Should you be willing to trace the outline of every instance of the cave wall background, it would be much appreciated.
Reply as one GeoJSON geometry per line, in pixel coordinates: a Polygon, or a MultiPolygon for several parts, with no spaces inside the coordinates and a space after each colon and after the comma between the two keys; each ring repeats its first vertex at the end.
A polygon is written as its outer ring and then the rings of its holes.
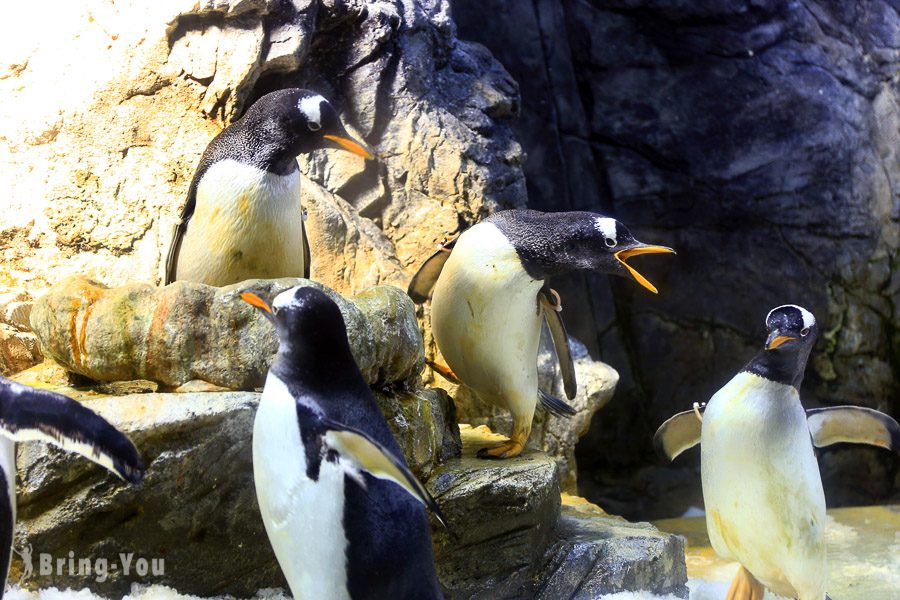
{"type": "MultiPolygon", "coordinates": [[[[663,419],[712,393],[757,350],[767,309],[783,302],[800,302],[816,312],[823,332],[802,392],[808,405],[856,402],[898,415],[900,376],[900,204],[898,180],[900,18],[895,3],[868,2],[495,0],[167,0],[153,3],[88,1],[46,9],[25,3],[13,5],[0,35],[0,206],[0,372],[12,372],[41,360],[25,308],[50,285],[74,273],[111,285],[159,280],[165,253],[195,165],[208,140],[264,92],[287,85],[309,85],[330,97],[351,129],[378,150],[382,160],[365,165],[346,153],[323,151],[301,159],[316,279],[350,295],[378,282],[404,286],[438,241],[499,208],[529,205],[543,210],[588,209],[618,216],[644,240],[674,246],[680,255],[635,261],[662,292],[654,297],[628,280],[578,275],[553,282],[562,293],[570,331],[622,375],[615,399],[598,415],[579,449],[580,489],[613,513],[642,518],[675,514],[700,499],[696,452],[669,469],[657,465],[650,438],[663,419]]],[[[823,463],[828,501],[852,505],[900,498],[899,461],[877,450],[828,450],[823,463]]]]}
{"type": "MultiPolygon", "coordinates": [[[[578,448],[580,490],[612,512],[632,517],[672,516],[699,502],[698,450],[662,469],[652,453],[651,435],[665,418],[711,396],[759,348],[766,311],[780,303],[800,303],[816,313],[821,333],[801,392],[807,407],[853,402],[898,416],[900,383],[900,163],[898,159],[900,23],[896,2],[621,0],[451,0],[460,38],[484,43],[520,84],[521,114],[512,126],[528,157],[524,164],[529,206],[543,210],[594,210],[618,217],[644,241],[674,246],[679,256],[645,261],[640,268],[661,290],[657,298],[630,282],[599,276],[573,276],[553,282],[563,295],[568,330],[622,375],[615,399],[595,420],[578,448]]],[[[825,452],[822,464],[829,504],[863,504],[899,497],[898,460],[876,450],[839,448],[825,452]]]]}

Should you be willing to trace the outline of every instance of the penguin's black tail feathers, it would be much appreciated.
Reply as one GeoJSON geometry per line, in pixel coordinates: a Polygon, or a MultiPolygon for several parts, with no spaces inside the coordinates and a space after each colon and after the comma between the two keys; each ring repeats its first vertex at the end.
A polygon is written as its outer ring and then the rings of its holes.
{"type": "Polygon", "coordinates": [[[539,398],[542,408],[555,416],[566,418],[574,416],[577,412],[573,407],[564,401],[548,394],[542,390],[539,390],[539,398]]]}

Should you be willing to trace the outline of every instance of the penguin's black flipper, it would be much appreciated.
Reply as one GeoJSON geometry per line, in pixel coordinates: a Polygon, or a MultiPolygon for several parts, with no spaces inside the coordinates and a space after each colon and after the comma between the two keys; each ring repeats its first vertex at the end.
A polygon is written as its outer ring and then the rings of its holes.
{"type": "Polygon", "coordinates": [[[2,598],[5,588],[12,556],[15,524],[15,463],[13,442],[8,441],[9,447],[3,448],[0,452],[9,452],[9,465],[4,464],[4,468],[0,470],[0,598],[2,598]],[[7,468],[11,468],[13,472],[7,472],[7,468]]]}
{"type": "Polygon", "coordinates": [[[575,415],[578,412],[571,406],[562,400],[548,394],[542,390],[538,389],[540,405],[547,411],[555,416],[567,418],[575,415]]]}
{"type": "Polygon", "coordinates": [[[702,422],[699,417],[699,406],[698,409],[681,412],[668,419],[658,429],[654,436],[654,448],[660,456],[671,461],[685,451],[700,443],[702,422]]]}
{"type": "Polygon", "coordinates": [[[558,293],[545,285],[540,291],[540,300],[546,322],[550,331],[559,363],[566,396],[570,401],[577,395],[577,384],[573,360],[566,330],[561,314],[561,300],[558,293]]]}
{"type": "Polygon", "coordinates": [[[303,278],[309,279],[311,272],[311,252],[307,232],[305,228],[305,223],[301,222],[301,226],[303,242],[303,247],[304,269],[303,278]]]}
{"type": "Polygon", "coordinates": [[[138,451],[128,438],[103,418],[79,403],[63,395],[22,385],[0,377],[0,432],[13,441],[40,441],[52,443],[68,451],[75,452],[113,472],[125,481],[136,484],[143,480],[144,466],[138,451]]]}
{"type": "Polygon", "coordinates": [[[364,481],[359,474],[361,470],[377,478],[394,482],[432,511],[443,526],[449,531],[447,523],[435,500],[424,486],[410,471],[406,465],[386,448],[363,431],[329,420],[323,420],[326,430],[323,437],[325,445],[339,455],[341,464],[350,476],[364,486],[364,481]]]}
{"type": "Polygon", "coordinates": [[[172,239],[167,257],[166,268],[165,286],[176,280],[176,275],[178,259],[183,238],[187,230],[188,224],[195,210],[196,202],[196,190],[200,177],[205,170],[203,166],[205,161],[201,160],[201,164],[194,176],[189,187],[187,199],[181,214],[179,220],[174,229],[172,239]]]}
{"type": "Polygon", "coordinates": [[[419,304],[424,303],[431,295],[432,291],[443,268],[452,251],[457,238],[443,242],[437,252],[426,260],[413,277],[409,285],[407,293],[414,303],[419,304]]]}
{"type": "Polygon", "coordinates": [[[876,410],[857,406],[837,406],[807,410],[807,420],[814,445],[819,448],[842,442],[872,445],[900,453],[900,425],[890,416],[876,410]]]}

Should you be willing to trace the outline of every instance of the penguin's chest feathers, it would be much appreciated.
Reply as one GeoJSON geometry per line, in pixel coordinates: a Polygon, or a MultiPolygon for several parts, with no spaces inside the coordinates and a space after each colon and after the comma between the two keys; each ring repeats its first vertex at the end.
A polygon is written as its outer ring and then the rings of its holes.
{"type": "Polygon", "coordinates": [[[208,259],[226,264],[226,270],[244,271],[255,276],[302,276],[302,212],[300,196],[300,180],[298,171],[282,176],[231,160],[225,160],[215,164],[205,173],[197,189],[195,212],[188,227],[186,242],[195,253],[205,253],[208,259]]]}
{"type": "Polygon", "coordinates": [[[485,393],[501,393],[513,381],[520,381],[523,386],[530,387],[536,376],[536,360],[540,334],[541,315],[537,297],[543,282],[532,278],[524,269],[514,247],[496,226],[490,223],[482,223],[465,232],[458,241],[435,287],[432,305],[432,323],[438,345],[451,368],[470,386],[485,393]]]}
{"type": "Polygon", "coordinates": [[[712,545],[718,554],[738,560],[774,591],[789,591],[788,582],[819,578],[824,566],[824,546],[822,539],[825,515],[824,495],[804,411],[795,388],[742,371],[711,399],[704,414],[701,439],[701,467],[708,528],[712,545]]]}
{"type": "Polygon", "coordinates": [[[343,522],[345,499],[345,474],[335,463],[322,459],[317,480],[309,479],[305,451],[301,438],[302,423],[298,421],[295,401],[285,384],[270,372],[254,423],[253,448],[254,480],[261,512],[267,533],[281,567],[294,593],[301,597],[318,598],[347,598],[346,550],[348,541],[343,522]]]}

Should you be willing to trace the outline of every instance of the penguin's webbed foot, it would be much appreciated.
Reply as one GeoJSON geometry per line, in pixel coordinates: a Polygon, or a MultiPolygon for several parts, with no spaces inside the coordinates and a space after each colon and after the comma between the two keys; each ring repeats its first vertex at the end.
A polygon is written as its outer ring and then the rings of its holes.
{"type": "Polygon", "coordinates": [[[742,565],[733,579],[726,596],[726,600],[763,600],[765,590],[763,585],[748,571],[742,565]]]}
{"type": "Polygon", "coordinates": [[[461,385],[461,381],[449,367],[433,361],[426,360],[426,364],[435,372],[451,383],[458,385],[461,385]]]}
{"type": "Polygon", "coordinates": [[[477,458],[488,459],[505,459],[514,457],[520,455],[524,449],[528,437],[514,434],[508,441],[504,442],[497,446],[480,449],[477,453],[477,458]]]}

